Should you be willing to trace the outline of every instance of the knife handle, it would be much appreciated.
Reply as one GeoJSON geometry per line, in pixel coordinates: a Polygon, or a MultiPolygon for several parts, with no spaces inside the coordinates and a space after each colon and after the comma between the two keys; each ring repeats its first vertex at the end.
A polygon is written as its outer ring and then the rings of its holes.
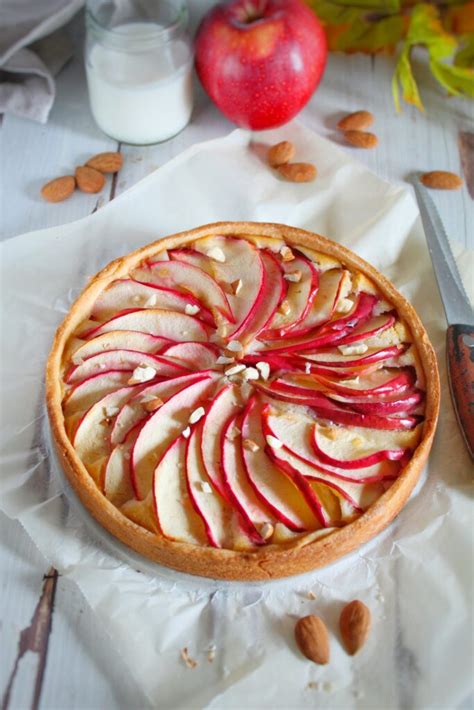
{"type": "Polygon", "coordinates": [[[447,359],[448,379],[456,415],[468,449],[471,457],[474,461],[474,327],[460,324],[458,325],[450,325],[447,330],[447,359]]]}

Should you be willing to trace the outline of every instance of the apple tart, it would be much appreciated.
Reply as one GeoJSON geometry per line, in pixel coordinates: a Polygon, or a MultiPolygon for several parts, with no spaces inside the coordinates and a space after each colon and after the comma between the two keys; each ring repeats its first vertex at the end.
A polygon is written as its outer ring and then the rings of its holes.
{"type": "Polygon", "coordinates": [[[285,576],[326,565],[372,538],[398,513],[414,487],[431,447],[439,406],[439,385],[435,356],[424,329],[412,307],[380,273],[349,250],[321,236],[282,225],[250,223],[216,223],[160,240],[111,263],[86,286],[57,332],[47,368],[47,403],[55,446],[66,475],[84,505],[108,531],[136,551],[161,564],[193,574],[230,579],[261,579],[285,576]]]}

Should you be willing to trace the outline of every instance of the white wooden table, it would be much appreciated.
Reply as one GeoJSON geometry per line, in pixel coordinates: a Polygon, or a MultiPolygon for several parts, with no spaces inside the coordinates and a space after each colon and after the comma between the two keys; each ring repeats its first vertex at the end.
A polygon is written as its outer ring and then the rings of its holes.
{"type": "MultiPolygon", "coordinates": [[[[6,115],[1,126],[3,185],[3,203],[0,214],[3,240],[24,232],[76,220],[99,208],[194,142],[227,134],[232,128],[199,90],[192,123],[177,137],[164,144],[142,148],[118,144],[101,133],[90,115],[82,59],[82,17],[77,17],[68,28],[75,43],[75,56],[58,78],[56,102],[46,127],[6,115]],[[99,196],[76,193],[69,201],[56,205],[45,204],[38,192],[46,180],[68,172],[96,152],[119,149],[124,154],[124,167],[115,181],[99,196]]],[[[0,664],[0,692],[4,709],[42,708],[47,709],[139,708],[148,706],[139,689],[135,687],[120,659],[74,585],[51,569],[19,524],[0,514],[0,604],[2,660],[0,664]]],[[[464,178],[474,180],[473,103],[443,98],[421,61],[418,66],[427,114],[405,107],[402,116],[396,116],[389,88],[393,59],[334,55],[330,59],[323,83],[301,116],[304,123],[326,137],[340,141],[334,127],[343,112],[368,107],[376,116],[375,130],[381,143],[375,151],[359,151],[356,156],[382,177],[395,181],[404,181],[414,170],[448,169],[462,174],[461,156],[463,152],[464,178]]],[[[474,183],[458,193],[434,194],[449,235],[466,246],[474,247],[474,183]]],[[[205,4],[196,0],[193,25],[205,4]]]]}

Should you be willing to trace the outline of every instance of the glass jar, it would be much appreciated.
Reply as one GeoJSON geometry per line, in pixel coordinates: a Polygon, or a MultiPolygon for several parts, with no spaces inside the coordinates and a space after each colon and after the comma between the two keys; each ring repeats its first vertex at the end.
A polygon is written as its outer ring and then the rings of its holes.
{"type": "Polygon", "coordinates": [[[192,84],[192,70],[193,60],[191,43],[186,33],[188,15],[187,8],[181,1],[174,3],[170,0],[88,0],[86,12],[86,41],[85,62],[91,110],[96,123],[105,133],[118,141],[141,145],[165,141],[180,132],[189,122],[193,107],[192,84]]]}

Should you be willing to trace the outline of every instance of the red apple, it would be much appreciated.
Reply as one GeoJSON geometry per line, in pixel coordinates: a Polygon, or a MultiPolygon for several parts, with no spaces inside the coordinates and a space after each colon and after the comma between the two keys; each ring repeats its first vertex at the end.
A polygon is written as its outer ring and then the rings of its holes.
{"type": "Polygon", "coordinates": [[[203,20],[196,35],[196,69],[205,90],[223,113],[232,121],[241,127],[258,130],[276,127],[287,123],[306,105],[321,79],[327,58],[326,39],[321,25],[313,12],[300,0],[233,0],[214,6],[203,20]]]}

